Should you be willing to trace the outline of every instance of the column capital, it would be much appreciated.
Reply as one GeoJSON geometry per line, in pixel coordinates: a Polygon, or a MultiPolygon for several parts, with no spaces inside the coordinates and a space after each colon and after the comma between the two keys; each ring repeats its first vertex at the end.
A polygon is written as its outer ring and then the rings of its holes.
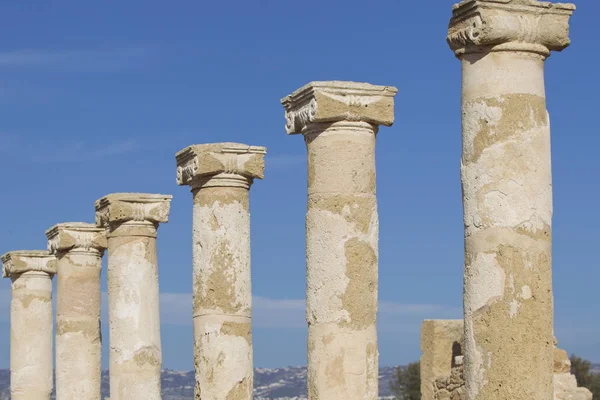
{"type": "Polygon", "coordinates": [[[148,222],[155,225],[168,222],[168,217],[170,210],[171,195],[136,193],[114,193],[103,197],[95,202],[96,216],[96,225],[99,227],[109,227],[114,224],[118,224],[131,221],[138,222],[148,222]]]}
{"type": "Polygon", "coordinates": [[[21,250],[9,252],[1,256],[3,277],[7,278],[11,278],[27,272],[42,272],[46,273],[52,277],[56,272],[56,258],[47,251],[35,250],[21,250]]]}
{"type": "Polygon", "coordinates": [[[48,240],[48,251],[55,256],[59,253],[66,252],[73,250],[80,250],[87,251],[94,250],[102,254],[107,246],[106,232],[105,228],[98,227],[94,224],[79,222],[73,222],[69,223],[62,223],[55,225],[45,232],[48,240]]]}
{"type": "Polygon", "coordinates": [[[267,148],[259,146],[253,146],[237,143],[216,143],[210,144],[190,145],[176,154],[177,168],[177,185],[186,185],[207,187],[211,186],[236,187],[249,187],[254,178],[262,179],[264,175],[264,158],[267,148]]]}
{"type": "Polygon", "coordinates": [[[570,44],[569,33],[569,19],[576,7],[572,4],[564,3],[555,3],[533,0],[466,0],[454,5],[447,38],[447,42],[457,57],[471,53],[483,53],[493,51],[508,51],[529,52],[539,54],[545,57],[549,56],[551,51],[561,51],[570,44]]]}
{"type": "Polygon", "coordinates": [[[394,97],[398,90],[391,86],[379,86],[370,84],[344,81],[315,81],[307,84],[281,100],[286,112],[286,133],[291,134],[302,133],[310,123],[332,123],[342,121],[366,122],[375,125],[391,126],[394,121],[394,97]]]}

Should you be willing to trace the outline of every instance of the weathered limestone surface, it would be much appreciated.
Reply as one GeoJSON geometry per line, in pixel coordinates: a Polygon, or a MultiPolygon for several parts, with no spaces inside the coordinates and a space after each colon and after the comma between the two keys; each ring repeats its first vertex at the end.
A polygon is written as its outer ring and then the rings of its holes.
{"type": "Polygon", "coordinates": [[[467,400],[546,400],[552,397],[552,348],[553,306],[551,276],[551,240],[552,194],[549,117],[546,108],[544,81],[544,61],[551,51],[560,51],[569,44],[569,19],[575,7],[570,4],[555,4],[530,0],[467,0],[455,6],[449,30],[448,43],[462,62],[462,105],[463,151],[461,167],[465,233],[465,285],[464,296],[465,318],[465,373],[467,400]]]}
{"type": "Polygon", "coordinates": [[[3,276],[12,279],[12,294],[10,323],[11,327],[10,342],[11,400],[49,400],[53,387],[53,356],[52,352],[53,326],[52,293],[52,279],[56,271],[55,258],[46,251],[14,251],[1,256],[3,267],[3,276]]]}
{"type": "Polygon", "coordinates": [[[323,399],[372,400],[378,398],[378,352],[376,326],[378,283],[378,220],[375,177],[375,142],[378,125],[390,126],[394,119],[394,98],[397,88],[360,83],[332,81],[310,83],[281,100],[286,112],[286,130],[288,134],[303,133],[308,153],[308,209],[306,218],[307,242],[307,307],[306,314],[309,327],[308,348],[308,395],[311,400],[323,399]]]}
{"type": "Polygon", "coordinates": [[[462,350],[464,339],[464,325],[463,320],[425,320],[422,325],[421,334],[421,348],[422,352],[421,363],[421,390],[422,400],[463,399],[464,395],[462,372],[462,350]]]}
{"type": "Polygon", "coordinates": [[[251,324],[250,214],[249,209],[249,189],[255,178],[263,179],[265,148],[235,143],[218,143],[190,146],[177,153],[177,184],[190,186],[193,196],[193,284],[194,354],[196,379],[195,398],[205,400],[251,400],[253,391],[253,364],[251,324]]]}
{"type": "Polygon", "coordinates": [[[61,400],[101,400],[101,346],[100,318],[101,296],[100,280],[102,265],[102,256],[106,246],[105,229],[97,227],[93,224],[81,223],[65,223],[56,225],[47,231],[48,249],[57,259],[56,266],[57,270],[56,339],[56,397],[61,400]]]}
{"type": "Polygon", "coordinates": [[[160,375],[162,360],[160,332],[158,274],[156,247],[157,230],[160,223],[168,222],[171,196],[167,195],[132,193],[116,193],[105,196],[96,202],[96,226],[107,228],[108,268],[108,290],[110,358],[110,400],[123,400],[138,399],[161,400],[161,388],[160,375]]]}
{"type": "Polygon", "coordinates": [[[577,386],[577,381],[575,376],[571,374],[571,363],[566,351],[555,347],[554,352],[554,373],[553,377],[554,385],[554,400],[592,400],[593,394],[586,388],[581,388],[577,386]]]}
{"type": "MultiPolygon", "coordinates": [[[[421,386],[422,400],[461,400],[466,399],[463,365],[462,343],[464,342],[463,320],[425,320],[422,326],[421,339],[422,356],[421,361],[421,386]]],[[[592,400],[592,394],[588,389],[578,387],[576,378],[571,373],[571,365],[567,352],[561,349],[553,348],[553,400],[592,400]]],[[[553,345],[556,346],[556,338],[553,345]]]]}

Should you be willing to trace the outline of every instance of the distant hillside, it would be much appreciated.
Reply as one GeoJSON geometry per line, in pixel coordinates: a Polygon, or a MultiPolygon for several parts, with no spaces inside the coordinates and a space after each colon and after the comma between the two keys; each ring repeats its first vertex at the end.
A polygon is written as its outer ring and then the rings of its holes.
{"type": "MultiPolygon", "coordinates": [[[[301,400],[307,398],[307,374],[306,367],[288,367],[272,369],[260,368],[255,369],[255,377],[254,400],[301,400]]],[[[194,373],[169,370],[163,370],[162,377],[163,400],[192,400],[194,388],[194,373]]],[[[393,399],[389,390],[389,383],[393,376],[395,367],[381,367],[379,380],[380,394],[380,399],[393,399]]],[[[0,400],[10,400],[9,379],[9,370],[0,370],[0,400]]],[[[108,371],[104,371],[102,377],[102,398],[109,397],[109,388],[108,371]]],[[[600,374],[600,364],[593,364],[592,371],[600,374]]]]}
{"type": "MultiPolygon", "coordinates": [[[[307,374],[306,367],[288,367],[269,369],[259,368],[255,370],[255,377],[254,400],[301,400],[307,398],[307,374]]],[[[194,373],[169,370],[163,370],[162,375],[163,400],[192,400],[194,389],[194,373]]],[[[380,399],[390,399],[389,382],[393,375],[394,367],[381,367],[380,372],[380,399]]],[[[0,370],[0,400],[10,400],[9,370],[0,370]]],[[[104,371],[102,375],[102,398],[109,397],[109,386],[108,371],[104,371]]]]}

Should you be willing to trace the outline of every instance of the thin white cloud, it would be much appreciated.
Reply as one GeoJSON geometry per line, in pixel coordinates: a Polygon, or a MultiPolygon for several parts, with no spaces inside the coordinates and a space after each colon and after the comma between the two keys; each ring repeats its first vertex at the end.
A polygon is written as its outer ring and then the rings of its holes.
{"type": "MultiPolygon", "coordinates": [[[[379,308],[378,321],[379,328],[386,332],[418,332],[423,319],[447,318],[461,318],[461,308],[439,305],[415,304],[404,304],[386,301],[382,301],[379,308]]],[[[279,329],[306,329],[305,310],[305,301],[301,299],[277,299],[261,296],[253,296],[253,324],[254,328],[279,329]]],[[[160,293],[160,305],[161,325],[192,326],[192,297],[191,293],[160,293]]],[[[0,321],[8,321],[10,306],[10,290],[0,290],[0,321]]],[[[108,322],[107,294],[102,292],[102,313],[103,325],[108,322]]]]}
{"type": "MultiPolygon", "coordinates": [[[[423,319],[444,318],[460,318],[462,310],[458,307],[451,307],[442,305],[424,304],[404,304],[387,301],[381,301],[379,307],[379,326],[386,331],[396,332],[409,330],[418,332],[423,319]]],[[[253,296],[253,327],[258,328],[277,329],[306,328],[305,311],[305,299],[276,299],[263,296],[253,296]]],[[[188,293],[160,293],[161,324],[186,326],[192,324],[192,295],[188,293]]]]}
{"type": "Polygon", "coordinates": [[[54,145],[43,152],[37,152],[38,156],[32,161],[44,163],[77,163],[97,160],[115,156],[129,153],[135,151],[137,142],[135,139],[131,138],[125,140],[108,144],[102,147],[85,142],[80,142],[63,145],[54,145]]]}
{"type": "MultiPolygon", "coordinates": [[[[139,150],[139,144],[136,138],[130,138],[110,143],[100,145],[84,141],[73,142],[67,141],[56,141],[48,142],[36,140],[27,140],[25,137],[12,134],[0,133],[0,153],[3,153],[3,158],[10,158],[14,153],[15,148],[26,149],[27,162],[40,163],[81,163],[103,159],[133,152],[139,150]]],[[[19,152],[19,157],[22,152],[19,152]]]]}
{"type": "Polygon", "coordinates": [[[63,72],[113,72],[142,65],[148,58],[150,54],[148,50],[143,48],[118,48],[120,49],[97,50],[48,50],[30,49],[0,52],[0,68],[5,69],[9,68],[22,70],[27,69],[32,69],[63,72]]]}
{"type": "Polygon", "coordinates": [[[379,314],[398,315],[416,315],[437,314],[443,313],[446,314],[452,314],[461,313],[462,309],[458,307],[452,307],[435,304],[404,304],[387,301],[379,301],[379,314]]]}
{"type": "Polygon", "coordinates": [[[290,168],[305,165],[307,161],[307,156],[303,154],[304,155],[294,154],[286,154],[270,155],[268,152],[265,158],[265,162],[268,168],[290,168]]]}
{"type": "Polygon", "coordinates": [[[305,300],[278,299],[274,299],[266,297],[260,296],[253,296],[253,309],[276,310],[305,310],[305,300]]]}

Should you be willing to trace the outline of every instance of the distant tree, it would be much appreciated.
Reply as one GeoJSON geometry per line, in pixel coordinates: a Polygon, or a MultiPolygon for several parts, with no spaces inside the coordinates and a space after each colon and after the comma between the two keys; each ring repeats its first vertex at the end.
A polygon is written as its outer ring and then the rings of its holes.
{"type": "Polygon", "coordinates": [[[583,359],[575,355],[571,355],[570,359],[571,363],[571,373],[575,376],[577,380],[578,386],[588,388],[593,394],[593,400],[600,400],[600,374],[595,374],[590,372],[591,366],[591,362],[583,359]]]}
{"type": "Polygon", "coordinates": [[[588,387],[591,382],[592,377],[590,372],[591,366],[591,362],[583,359],[573,354],[572,354],[570,358],[571,366],[571,373],[576,377],[578,385],[584,387],[588,387]]]}
{"type": "Polygon", "coordinates": [[[592,391],[593,395],[593,400],[600,400],[600,374],[592,374],[592,377],[589,389],[592,391]]]}
{"type": "Polygon", "coordinates": [[[416,362],[414,363],[410,363],[407,368],[397,367],[395,375],[390,383],[390,389],[395,397],[396,400],[420,400],[421,396],[420,385],[421,385],[420,370],[420,362],[416,362]]]}

